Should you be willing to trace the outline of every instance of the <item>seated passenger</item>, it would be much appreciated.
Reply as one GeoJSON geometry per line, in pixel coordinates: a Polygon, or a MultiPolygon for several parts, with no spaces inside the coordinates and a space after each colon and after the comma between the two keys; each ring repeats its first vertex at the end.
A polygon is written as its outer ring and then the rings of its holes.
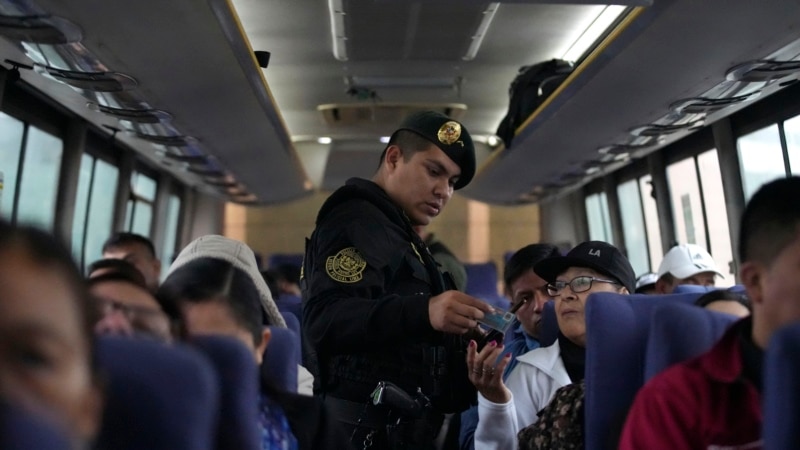
{"type": "Polygon", "coordinates": [[[109,237],[104,244],[102,250],[102,255],[104,259],[122,259],[134,265],[144,276],[147,287],[153,292],[157,290],[160,278],[161,270],[161,262],[156,256],[155,249],[152,243],[148,238],[134,233],[124,232],[118,232],[109,237]]]}
{"type": "MultiPolygon", "coordinates": [[[[270,317],[262,305],[260,292],[249,275],[230,262],[214,257],[199,257],[185,262],[179,258],[158,292],[166,301],[175,305],[181,310],[184,326],[189,336],[208,334],[226,335],[238,339],[252,351],[254,359],[260,364],[265,350],[270,340],[270,317]]],[[[253,419],[259,421],[262,431],[263,449],[284,448],[288,449],[345,448],[346,441],[325,414],[319,399],[280,391],[262,379],[262,393],[259,403],[260,417],[253,419]]]]}
{"type": "MultiPolygon", "coordinates": [[[[252,249],[242,242],[217,235],[207,235],[198,238],[193,241],[182,250],[170,267],[170,273],[190,261],[199,258],[215,258],[230,262],[239,269],[245,272],[252,282],[258,289],[261,305],[265,312],[267,321],[274,326],[288,327],[283,317],[271,295],[270,291],[259,269],[252,249]]],[[[298,365],[298,373],[297,392],[309,396],[313,394],[313,387],[314,377],[304,366],[298,365]]]]}
{"type": "Polygon", "coordinates": [[[763,353],[773,333],[781,327],[800,319],[800,202],[800,177],[776,180],[763,186],[754,194],[745,208],[741,224],[739,240],[740,277],[753,307],[752,315],[735,323],[711,350],[695,358],[672,367],[653,378],[638,392],[628,416],[621,438],[621,449],[654,449],[761,448],[762,424],[761,397],[763,353]]]}
{"type": "Polygon", "coordinates": [[[489,345],[480,352],[476,352],[476,346],[471,342],[467,358],[471,380],[479,390],[479,421],[475,436],[475,449],[512,449],[518,447],[517,434],[519,430],[538,421],[537,413],[549,403],[559,388],[582,381],[584,377],[586,335],[585,306],[588,295],[597,292],[612,292],[627,294],[634,290],[635,276],[628,260],[616,247],[604,242],[588,241],[578,245],[566,255],[546,259],[538,263],[533,270],[547,282],[548,294],[553,297],[560,332],[557,341],[550,346],[533,350],[519,357],[517,366],[503,383],[500,374],[511,358],[508,353],[496,364],[503,347],[489,345]]]}
{"type": "Polygon", "coordinates": [[[744,293],[736,292],[723,289],[714,290],[704,294],[695,301],[695,305],[702,307],[709,310],[725,313],[741,317],[745,317],[751,314],[751,306],[749,300],[744,293]]]}
{"type": "MultiPolygon", "coordinates": [[[[537,275],[534,271],[534,266],[544,259],[559,256],[560,252],[556,246],[549,244],[531,244],[517,251],[507,262],[504,272],[504,279],[507,296],[511,298],[511,310],[515,312],[516,319],[506,337],[505,350],[511,354],[511,358],[504,371],[503,378],[504,380],[516,365],[516,358],[529,351],[539,347],[539,333],[542,317],[542,310],[546,301],[550,299],[546,289],[547,282],[537,275]]],[[[460,448],[464,450],[470,450],[474,448],[474,434],[478,419],[477,405],[462,413],[461,420],[461,429],[459,438],[460,448]]]]}
{"type": "Polygon", "coordinates": [[[649,272],[642,275],[636,280],[635,293],[638,294],[657,294],[656,287],[656,283],[658,279],[658,275],[655,273],[649,272]]]}
{"type": "Polygon", "coordinates": [[[89,443],[98,431],[102,404],[102,397],[92,362],[94,350],[92,327],[94,309],[89,301],[82,278],[67,249],[49,234],[28,227],[14,227],[0,220],[0,393],[5,398],[52,422],[70,436],[76,448],[88,448],[89,443]]]}
{"type": "Polygon", "coordinates": [[[97,304],[99,319],[95,325],[95,332],[102,334],[132,335],[136,333],[166,342],[171,341],[173,333],[172,324],[177,317],[177,311],[165,309],[147,287],[143,275],[131,264],[123,260],[106,259],[98,261],[90,265],[87,283],[89,292],[97,304]]]}
{"type": "Polygon", "coordinates": [[[658,278],[655,289],[657,294],[670,294],[678,285],[685,284],[704,286],[715,286],[716,276],[723,277],[710,254],[703,248],[694,244],[682,244],[672,248],[667,252],[658,268],[658,278]]]}

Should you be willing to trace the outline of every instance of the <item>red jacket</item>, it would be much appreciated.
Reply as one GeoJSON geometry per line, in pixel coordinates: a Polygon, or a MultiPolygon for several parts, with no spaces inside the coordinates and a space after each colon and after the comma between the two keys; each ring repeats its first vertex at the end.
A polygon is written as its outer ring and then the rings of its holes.
{"type": "Polygon", "coordinates": [[[692,449],[735,450],[762,449],[761,433],[762,417],[760,394],[755,386],[742,375],[741,345],[739,339],[742,328],[748,325],[745,319],[732,327],[710,351],[693,359],[671,367],[648,382],[637,394],[624,427],[619,448],[623,450],[692,449]]]}

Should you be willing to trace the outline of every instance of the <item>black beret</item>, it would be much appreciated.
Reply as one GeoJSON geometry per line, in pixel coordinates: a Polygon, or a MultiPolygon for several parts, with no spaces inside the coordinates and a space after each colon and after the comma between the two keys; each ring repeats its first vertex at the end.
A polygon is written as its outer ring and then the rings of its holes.
{"type": "Polygon", "coordinates": [[[470,135],[466,128],[458,122],[453,120],[447,116],[434,111],[423,111],[408,116],[396,131],[405,130],[415,132],[436,145],[453,161],[461,168],[461,174],[453,189],[457,190],[466,186],[475,175],[476,165],[474,145],[470,135]]]}

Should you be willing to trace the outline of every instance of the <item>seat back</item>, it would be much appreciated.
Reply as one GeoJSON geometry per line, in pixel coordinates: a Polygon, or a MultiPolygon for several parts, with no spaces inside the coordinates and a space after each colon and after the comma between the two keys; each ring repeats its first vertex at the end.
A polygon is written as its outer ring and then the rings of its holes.
{"type": "Polygon", "coordinates": [[[551,345],[556,341],[559,330],[557,319],[554,307],[554,301],[551,300],[546,302],[543,308],[539,334],[540,332],[540,337],[539,341],[541,346],[544,347],[551,345]]]}
{"type": "Polygon", "coordinates": [[[257,419],[258,415],[258,401],[260,392],[257,367],[254,356],[242,343],[233,338],[221,336],[199,336],[192,339],[192,344],[208,357],[216,370],[217,382],[220,392],[220,406],[216,437],[216,448],[220,450],[229,449],[260,450],[262,445],[257,419]]]}
{"type": "MultiPolygon", "coordinates": [[[[287,294],[281,294],[275,301],[279,311],[284,312],[289,312],[295,315],[298,320],[302,321],[302,301],[300,297],[295,296],[287,294]]],[[[289,325],[287,322],[287,326],[289,325]]]]}
{"type": "Polygon", "coordinates": [[[765,450],[792,449],[800,448],[800,321],[776,331],[770,341],[765,356],[765,362],[763,386],[763,437],[765,450]]]}
{"type": "Polygon", "coordinates": [[[22,409],[5,402],[0,402],[0,449],[7,450],[28,450],[32,449],[43,450],[68,450],[72,448],[68,439],[62,432],[40,418],[22,409]]]}
{"type": "Polygon", "coordinates": [[[298,268],[302,266],[304,255],[301,253],[283,254],[278,253],[269,255],[267,267],[270,268],[275,268],[281,265],[285,264],[292,265],[298,267],[298,268]]]}
{"type": "Polygon", "coordinates": [[[585,441],[587,450],[614,448],[627,412],[638,389],[643,385],[644,379],[645,354],[650,318],[654,309],[659,305],[671,303],[691,304],[699,297],[700,293],[660,295],[646,295],[642,294],[626,295],[605,292],[589,295],[585,313],[587,333],[587,342],[585,380],[586,387],[585,410],[585,441]]]}
{"type": "Polygon", "coordinates": [[[706,293],[718,289],[713,286],[706,286],[686,284],[678,284],[673,290],[673,294],[698,293],[706,293]]]}
{"type": "Polygon", "coordinates": [[[645,382],[668,367],[679,362],[684,361],[699,355],[710,349],[722,336],[729,326],[737,320],[736,316],[709,310],[692,305],[679,303],[659,305],[653,312],[647,342],[645,365],[645,382]]]}
{"type": "Polygon", "coordinates": [[[510,306],[510,302],[499,294],[497,290],[498,278],[496,266],[494,262],[490,261],[485,263],[464,264],[467,276],[467,284],[465,289],[465,293],[482,300],[496,307],[508,310],[510,306]]]}
{"type": "Polygon", "coordinates": [[[301,360],[301,350],[299,336],[292,330],[287,328],[271,327],[272,337],[266,349],[260,370],[263,377],[276,387],[289,392],[297,392],[298,384],[298,366],[301,360]]]}
{"type": "Polygon", "coordinates": [[[219,402],[219,393],[214,370],[208,360],[196,350],[184,345],[176,344],[168,346],[151,340],[105,336],[98,339],[97,354],[99,368],[106,381],[106,401],[103,416],[103,422],[95,447],[119,450],[149,449],[154,450],[209,450],[213,448],[219,402]]]}

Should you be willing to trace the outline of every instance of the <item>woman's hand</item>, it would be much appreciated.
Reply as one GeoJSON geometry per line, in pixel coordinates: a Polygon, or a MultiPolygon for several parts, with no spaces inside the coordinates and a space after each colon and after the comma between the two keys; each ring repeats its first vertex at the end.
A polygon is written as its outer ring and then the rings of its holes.
{"type": "Polygon", "coordinates": [[[467,351],[467,364],[469,372],[469,378],[472,383],[485,398],[494,403],[508,403],[511,399],[511,393],[502,381],[502,375],[511,358],[510,352],[499,359],[503,349],[503,345],[493,341],[489,342],[479,353],[477,350],[477,344],[473,339],[469,344],[467,351]]]}

